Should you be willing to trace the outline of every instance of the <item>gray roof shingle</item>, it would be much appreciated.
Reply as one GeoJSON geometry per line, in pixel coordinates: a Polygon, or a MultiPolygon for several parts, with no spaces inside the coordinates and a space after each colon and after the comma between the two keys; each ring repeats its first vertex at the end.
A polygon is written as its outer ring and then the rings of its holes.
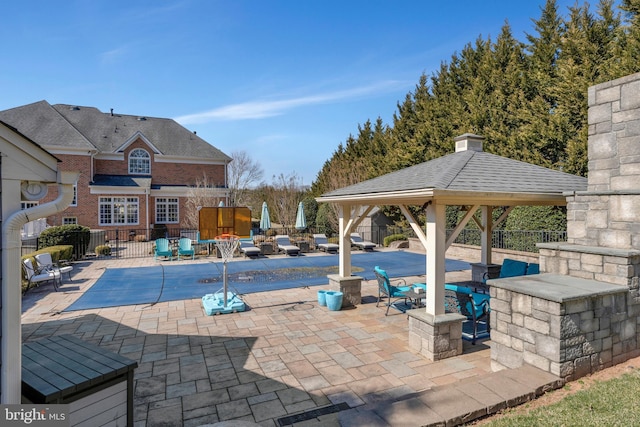
{"type": "Polygon", "coordinates": [[[41,145],[69,148],[80,148],[95,149],[103,153],[114,153],[119,151],[123,145],[139,132],[163,155],[193,158],[204,158],[221,161],[229,161],[231,158],[209,143],[171,119],[118,114],[104,113],[93,107],[86,107],[63,104],[50,105],[46,100],[0,112],[0,119],[10,124],[41,145]]]}
{"type": "Polygon", "coordinates": [[[467,150],[454,153],[346,187],[323,194],[321,197],[347,196],[417,190],[440,190],[486,192],[524,193],[541,194],[539,193],[558,194],[568,191],[581,191],[587,189],[587,179],[585,178],[511,159],[480,151],[467,150]]]}

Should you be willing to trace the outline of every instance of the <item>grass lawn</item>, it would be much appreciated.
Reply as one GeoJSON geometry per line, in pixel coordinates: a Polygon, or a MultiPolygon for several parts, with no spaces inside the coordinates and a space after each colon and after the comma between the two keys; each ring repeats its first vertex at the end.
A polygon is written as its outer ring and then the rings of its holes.
{"type": "Polygon", "coordinates": [[[631,372],[610,380],[598,382],[589,388],[570,395],[558,402],[551,405],[534,409],[525,414],[508,412],[494,420],[483,425],[492,427],[515,426],[607,426],[640,426],[640,406],[637,401],[640,394],[640,370],[636,369],[631,372]]]}

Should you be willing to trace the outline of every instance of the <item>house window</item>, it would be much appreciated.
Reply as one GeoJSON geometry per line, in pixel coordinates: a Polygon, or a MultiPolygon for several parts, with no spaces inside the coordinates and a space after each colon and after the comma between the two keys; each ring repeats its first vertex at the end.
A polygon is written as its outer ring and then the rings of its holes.
{"type": "Polygon", "coordinates": [[[150,156],[148,152],[142,149],[135,149],[130,152],[129,157],[129,174],[139,174],[150,175],[150,156]]]}
{"type": "Polygon", "coordinates": [[[156,198],[156,223],[179,223],[179,205],[178,198],[156,198]]]}
{"type": "Polygon", "coordinates": [[[77,218],[75,217],[63,217],[62,220],[62,224],[65,225],[73,225],[77,224],[77,218]]]}
{"type": "Polygon", "coordinates": [[[138,218],[139,206],[139,202],[137,197],[100,197],[99,202],[99,225],[137,225],[139,222],[138,218]]]}

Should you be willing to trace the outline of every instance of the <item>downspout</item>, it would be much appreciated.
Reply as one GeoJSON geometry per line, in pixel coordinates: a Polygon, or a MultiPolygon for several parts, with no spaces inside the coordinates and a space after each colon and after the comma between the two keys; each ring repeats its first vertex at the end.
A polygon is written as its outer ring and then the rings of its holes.
{"type": "Polygon", "coordinates": [[[0,374],[1,400],[1,404],[21,404],[21,351],[22,347],[21,326],[21,267],[18,267],[21,256],[21,227],[28,222],[64,211],[73,201],[73,187],[79,176],[79,172],[68,172],[58,171],[58,197],[51,202],[15,212],[2,222],[2,270],[4,274],[1,293],[2,301],[2,364],[0,374]]]}

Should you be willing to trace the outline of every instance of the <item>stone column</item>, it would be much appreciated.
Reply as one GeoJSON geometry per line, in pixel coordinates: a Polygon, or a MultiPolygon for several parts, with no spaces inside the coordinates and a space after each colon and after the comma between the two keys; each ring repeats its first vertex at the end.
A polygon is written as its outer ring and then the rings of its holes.
{"type": "Polygon", "coordinates": [[[328,275],[330,289],[342,292],[343,293],[342,308],[360,305],[362,301],[361,292],[361,285],[363,278],[358,276],[343,277],[339,275],[328,275]]]}

